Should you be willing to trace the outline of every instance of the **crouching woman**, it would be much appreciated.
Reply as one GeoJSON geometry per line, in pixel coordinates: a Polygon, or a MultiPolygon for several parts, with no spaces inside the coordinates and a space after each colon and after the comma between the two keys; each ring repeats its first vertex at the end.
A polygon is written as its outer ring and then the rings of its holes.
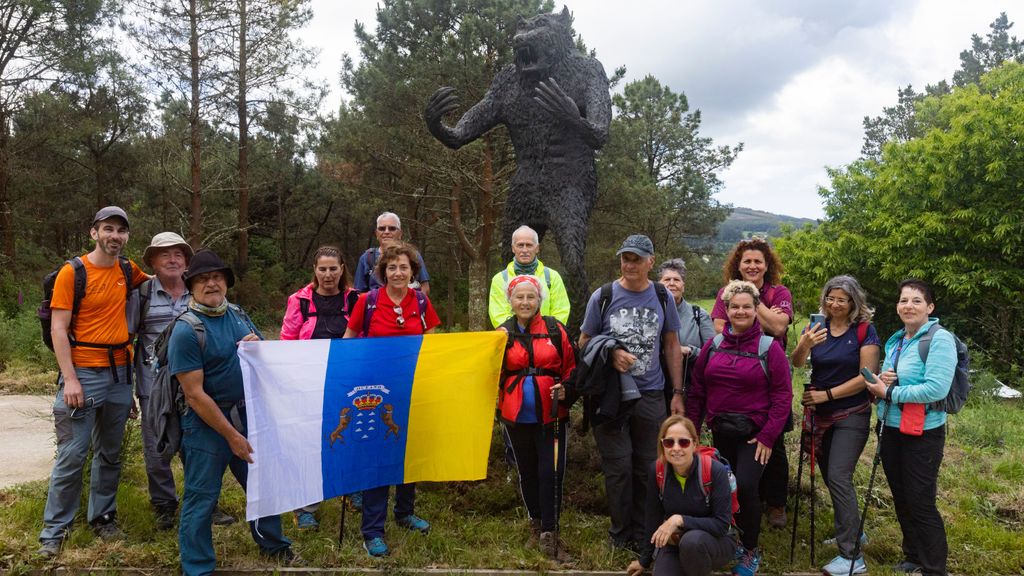
{"type": "Polygon", "coordinates": [[[654,576],[706,576],[734,560],[737,543],[730,532],[732,513],[731,484],[726,466],[716,460],[711,460],[711,480],[706,497],[702,485],[697,433],[693,422],[681,415],[671,415],[660,426],[657,449],[658,459],[649,470],[645,514],[645,533],[650,535],[641,552],[640,558],[631,562],[627,569],[627,576],[637,576],[654,563],[654,576]]]}

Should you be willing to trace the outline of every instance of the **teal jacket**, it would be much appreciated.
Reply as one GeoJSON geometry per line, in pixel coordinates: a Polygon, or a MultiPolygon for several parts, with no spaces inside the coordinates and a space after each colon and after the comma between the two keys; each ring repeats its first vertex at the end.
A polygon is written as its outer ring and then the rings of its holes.
{"type": "MultiPolygon", "coordinates": [[[[892,391],[891,396],[893,403],[885,424],[891,427],[899,427],[901,418],[900,403],[931,403],[944,399],[949,392],[957,362],[957,357],[954,339],[951,333],[943,329],[936,332],[929,347],[927,362],[922,364],[918,349],[918,340],[940,319],[932,317],[925,323],[909,341],[903,344],[897,365],[898,385],[892,391]]],[[[905,329],[901,329],[892,335],[885,344],[885,354],[882,371],[892,368],[894,355],[905,334],[905,329]]],[[[934,410],[929,407],[926,412],[924,430],[936,428],[945,424],[947,416],[946,412],[934,410]]],[[[887,401],[880,400],[877,407],[878,418],[882,419],[887,401]]]]}

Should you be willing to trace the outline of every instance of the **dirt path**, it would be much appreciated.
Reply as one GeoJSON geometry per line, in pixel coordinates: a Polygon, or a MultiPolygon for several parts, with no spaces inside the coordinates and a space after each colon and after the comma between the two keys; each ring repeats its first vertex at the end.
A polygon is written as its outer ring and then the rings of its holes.
{"type": "Polygon", "coordinates": [[[55,450],[54,431],[51,410],[53,399],[49,396],[10,395],[0,397],[0,480],[0,490],[27,481],[44,479],[48,477],[51,470],[55,450]]]}

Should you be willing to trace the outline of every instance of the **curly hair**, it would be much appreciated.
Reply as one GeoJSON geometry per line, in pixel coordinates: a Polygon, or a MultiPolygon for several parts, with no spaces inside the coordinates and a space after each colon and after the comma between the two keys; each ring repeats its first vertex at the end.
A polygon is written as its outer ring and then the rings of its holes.
{"type": "Polygon", "coordinates": [[[397,244],[391,245],[382,249],[380,258],[376,265],[375,274],[382,285],[387,285],[386,270],[388,263],[399,258],[402,254],[406,255],[409,261],[411,269],[411,281],[416,279],[420,271],[420,265],[417,249],[411,244],[402,242],[397,244]]]}
{"type": "Polygon", "coordinates": [[[659,429],[657,444],[657,455],[659,460],[666,461],[665,451],[662,442],[666,435],[669,428],[677,424],[682,424],[687,431],[695,445],[699,443],[699,435],[693,422],[689,419],[683,416],[677,414],[671,415],[664,420],[659,429]]]}
{"type": "Polygon", "coordinates": [[[675,271],[685,283],[686,277],[686,267],[685,260],[681,258],[673,258],[662,263],[658,269],[657,276],[659,280],[666,271],[675,271]]]}
{"type": "Polygon", "coordinates": [[[344,256],[339,248],[329,245],[322,245],[314,252],[313,261],[314,274],[311,282],[314,290],[319,289],[319,283],[315,271],[320,258],[336,258],[341,266],[342,270],[339,286],[341,292],[345,292],[349,286],[348,277],[348,270],[344,256]]]}
{"type": "Polygon", "coordinates": [[[748,281],[742,280],[732,280],[722,289],[721,299],[727,306],[732,298],[740,294],[748,294],[752,296],[756,308],[760,303],[760,292],[754,284],[748,281]]]}
{"type": "Polygon", "coordinates": [[[820,310],[827,315],[826,299],[829,293],[836,289],[841,290],[848,296],[850,305],[849,321],[853,323],[870,322],[874,313],[874,309],[868,306],[866,293],[859,283],[852,275],[839,275],[828,280],[824,286],[820,298],[820,310]]]}
{"type": "Polygon", "coordinates": [[[726,284],[732,280],[742,279],[742,275],[739,269],[742,256],[745,251],[752,250],[760,251],[764,257],[766,264],[766,269],[764,277],[765,282],[772,285],[779,285],[783,270],[781,262],[767,241],[759,238],[753,238],[748,240],[741,240],[729,254],[723,267],[723,279],[726,284]]]}

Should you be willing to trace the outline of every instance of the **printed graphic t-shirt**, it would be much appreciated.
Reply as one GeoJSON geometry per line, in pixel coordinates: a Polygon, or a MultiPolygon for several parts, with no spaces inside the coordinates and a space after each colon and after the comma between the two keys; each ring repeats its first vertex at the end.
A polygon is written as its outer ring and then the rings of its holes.
{"type": "Polygon", "coordinates": [[[669,300],[667,310],[663,309],[652,281],[644,291],[636,292],[623,288],[617,280],[612,285],[612,297],[604,316],[600,316],[600,288],[593,293],[588,302],[581,331],[592,337],[600,334],[612,336],[624,344],[629,352],[638,358],[629,371],[634,378],[640,391],[664,390],[665,378],[660,363],[660,355],[663,333],[676,333],[681,325],[673,300],[669,300]]]}

